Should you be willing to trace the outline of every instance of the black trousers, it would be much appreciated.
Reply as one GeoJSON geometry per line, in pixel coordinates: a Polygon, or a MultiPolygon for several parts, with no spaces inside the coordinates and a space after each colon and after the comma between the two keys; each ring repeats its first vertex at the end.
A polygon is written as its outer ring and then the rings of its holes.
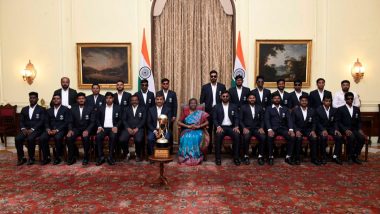
{"type": "Polygon", "coordinates": [[[274,140],[276,136],[282,136],[286,139],[287,143],[287,155],[291,157],[292,156],[295,144],[295,137],[291,137],[288,133],[289,129],[279,128],[275,130],[273,130],[275,134],[273,137],[269,137],[269,135],[267,139],[268,141],[268,143],[269,157],[273,157],[274,140]]]}
{"type": "Polygon", "coordinates": [[[55,143],[56,151],[55,158],[59,158],[63,156],[64,143],[63,145],[64,136],[66,135],[66,131],[60,131],[53,136],[48,135],[47,131],[43,133],[40,138],[40,142],[42,150],[43,155],[43,159],[45,160],[50,156],[49,141],[51,139],[53,139],[55,143]]]}
{"type": "MultiPolygon", "coordinates": [[[[335,145],[334,150],[334,155],[338,157],[340,157],[342,152],[342,136],[335,135],[335,130],[327,130],[328,134],[332,136],[333,136],[335,145]]],[[[326,150],[328,138],[328,136],[322,136],[322,133],[320,133],[320,149],[322,158],[325,159],[327,158],[326,150]]]]}
{"type": "Polygon", "coordinates": [[[27,143],[28,155],[30,159],[34,159],[35,157],[36,138],[40,136],[41,135],[41,131],[36,131],[36,130],[26,137],[22,132],[17,135],[15,139],[15,147],[16,145],[18,159],[20,159],[24,158],[24,154],[23,145],[26,139],[27,143]]]}
{"type": "Polygon", "coordinates": [[[265,132],[264,134],[260,134],[257,128],[249,128],[250,132],[247,134],[243,134],[243,142],[244,140],[243,146],[244,154],[248,156],[249,156],[249,147],[252,135],[253,136],[255,136],[259,142],[258,146],[259,154],[259,155],[263,156],[264,154],[264,145],[266,138],[265,132]]]}
{"type": "Polygon", "coordinates": [[[85,129],[73,129],[73,134],[71,137],[67,138],[68,154],[68,159],[70,160],[74,159],[76,146],[75,145],[76,139],[80,136],[83,144],[84,152],[84,159],[89,159],[90,141],[90,132],[89,135],[86,137],[85,138],[82,134],[85,129]]]}
{"type": "Polygon", "coordinates": [[[301,130],[302,135],[301,137],[297,137],[296,136],[294,148],[295,146],[295,151],[294,158],[300,160],[300,154],[302,147],[302,145],[303,137],[307,137],[309,142],[311,158],[311,160],[316,160],[317,158],[317,151],[319,146],[318,145],[318,141],[316,137],[310,136],[311,131],[307,130],[301,130]]]}
{"type": "Polygon", "coordinates": [[[357,158],[360,154],[362,149],[365,142],[365,136],[364,136],[358,132],[360,131],[354,130],[356,131],[352,131],[352,135],[350,136],[346,136],[347,146],[347,151],[351,158],[357,158]]]}
{"type": "Polygon", "coordinates": [[[233,148],[233,158],[235,159],[239,159],[239,146],[240,142],[239,138],[240,138],[239,134],[233,131],[233,127],[231,126],[222,126],[223,130],[223,132],[221,133],[216,133],[215,152],[216,161],[221,159],[221,147],[223,142],[223,138],[226,136],[228,136],[232,138],[233,142],[232,146],[233,148]]]}
{"type": "Polygon", "coordinates": [[[113,133],[112,130],[112,128],[104,128],[104,131],[100,132],[96,135],[96,143],[98,151],[99,158],[104,158],[104,155],[103,148],[104,139],[107,135],[109,138],[109,158],[112,159],[113,157],[114,148],[115,144],[115,141],[117,137],[117,133],[113,133]]]}
{"type": "Polygon", "coordinates": [[[124,151],[130,152],[129,151],[129,146],[128,144],[131,137],[134,137],[135,148],[136,154],[138,157],[142,157],[142,153],[144,134],[144,129],[142,128],[143,129],[139,129],[138,132],[133,135],[130,135],[128,131],[124,129],[121,134],[120,139],[119,139],[124,151]]]}

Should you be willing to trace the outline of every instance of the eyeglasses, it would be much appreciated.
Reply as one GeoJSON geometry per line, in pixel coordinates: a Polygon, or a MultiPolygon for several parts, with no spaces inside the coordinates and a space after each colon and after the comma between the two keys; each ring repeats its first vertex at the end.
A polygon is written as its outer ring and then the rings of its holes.
{"type": "Polygon", "coordinates": [[[217,78],[217,76],[216,75],[212,75],[209,77],[213,78],[217,78]]]}
{"type": "Polygon", "coordinates": [[[230,96],[226,95],[221,96],[224,98],[228,98],[230,96]]]}
{"type": "Polygon", "coordinates": [[[301,86],[301,84],[294,84],[294,86],[301,86]]]}

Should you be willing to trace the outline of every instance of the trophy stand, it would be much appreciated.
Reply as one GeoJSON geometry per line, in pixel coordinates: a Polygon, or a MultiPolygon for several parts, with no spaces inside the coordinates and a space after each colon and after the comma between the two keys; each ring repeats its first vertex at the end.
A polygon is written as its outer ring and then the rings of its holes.
{"type": "Polygon", "coordinates": [[[164,175],[164,164],[173,161],[174,157],[173,156],[169,156],[169,158],[155,158],[154,156],[150,156],[149,159],[150,161],[157,162],[160,164],[160,172],[159,176],[156,180],[156,181],[151,184],[151,187],[160,187],[168,185],[168,180],[164,175]]]}

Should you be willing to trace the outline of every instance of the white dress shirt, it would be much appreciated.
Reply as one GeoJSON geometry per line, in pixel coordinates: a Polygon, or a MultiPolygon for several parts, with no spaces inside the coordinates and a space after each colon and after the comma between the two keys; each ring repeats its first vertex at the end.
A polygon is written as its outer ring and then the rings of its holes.
{"type": "Polygon", "coordinates": [[[82,118],[82,114],[84,107],[80,107],[79,105],[80,118],[81,120],[82,118]]]}
{"type": "Polygon", "coordinates": [[[301,95],[302,97],[302,91],[299,92],[299,93],[296,91],[294,91],[296,95],[298,101],[300,97],[301,95]]]}
{"type": "Polygon", "coordinates": [[[307,116],[307,112],[308,108],[304,109],[301,107],[301,110],[303,115],[304,121],[306,120],[307,116]]]}
{"type": "Polygon", "coordinates": [[[69,89],[65,90],[62,87],[61,94],[61,103],[62,105],[70,108],[71,106],[69,104],[69,89]]]}
{"type": "Polygon", "coordinates": [[[224,112],[224,117],[222,122],[222,126],[231,126],[232,124],[231,120],[230,119],[228,114],[228,110],[229,104],[222,104],[224,112]]]}
{"type": "Polygon", "coordinates": [[[281,99],[282,101],[283,99],[284,92],[281,92],[280,90],[276,90],[279,92],[281,99]]]}
{"type": "Polygon", "coordinates": [[[133,116],[135,117],[138,106],[137,104],[135,108],[132,104],[133,116]]]}
{"type": "MultiPolygon", "coordinates": [[[[156,106],[157,110],[157,116],[158,118],[161,114],[162,110],[162,106],[160,107],[156,106]]],[[[157,119],[157,128],[161,127],[159,126],[159,122],[157,119]]]]}
{"type": "Polygon", "coordinates": [[[106,104],[105,113],[104,124],[104,128],[112,128],[113,126],[113,103],[111,106],[107,105],[106,104]]]}
{"type": "Polygon", "coordinates": [[[148,89],[145,93],[141,90],[144,102],[146,105],[147,97],[148,89]]]}
{"type": "Polygon", "coordinates": [[[216,98],[217,88],[217,84],[214,85],[212,84],[211,83],[212,95],[213,100],[212,103],[213,108],[216,104],[216,98]]]}
{"type": "Polygon", "coordinates": [[[35,109],[36,105],[32,106],[34,107],[30,106],[29,107],[29,118],[31,121],[33,114],[33,113],[35,109]]]}
{"type": "MultiPolygon", "coordinates": [[[[337,91],[339,92],[336,92],[334,97],[333,100],[333,107],[337,108],[345,105],[346,103],[344,96],[346,94],[342,91],[337,91]]],[[[354,95],[353,106],[360,107],[360,102],[359,97],[356,93],[351,91],[354,95]]]]}
{"type": "Polygon", "coordinates": [[[325,90],[320,91],[319,89],[317,90],[321,101],[323,101],[324,93],[325,90]]]}
{"type": "Polygon", "coordinates": [[[352,118],[353,116],[353,106],[350,107],[350,106],[346,104],[346,108],[347,107],[349,112],[351,116],[352,118]]]}
{"type": "Polygon", "coordinates": [[[119,94],[121,93],[118,93],[118,101],[120,106],[122,103],[122,99],[123,93],[119,94]]]}
{"type": "Polygon", "coordinates": [[[331,108],[330,106],[328,109],[324,106],[324,109],[326,113],[328,120],[329,118],[329,112],[331,108]]]}
{"type": "Polygon", "coordinates": [[[56,108],[55,106],[54,109],[54,117],[56,117],[59,110],[61,106],[60,104],[60,106],[56,108]]]}
{"type": "Polygon", "coordinates": [[[250,108],[252,113],[252,117],[254,120],[255,116],[255,105],[250,105],[250,108]]]}
{"type": "Polygon", "coordinates": [[[257,88],[260,98],[261,103],[263,100],[263,93],[264,89],[260,90],[261,89],[257,88]]]}
{"type": "Polygon", "coordinates": [[[98,95],[94,95],[94,101],[95,105],[98,97],[98,95]]]}
{"type": "Polygon", "coordinates": [[[236,87],[238,96],[238,100],[240,101],[242,92],[242,87],[238,88],[240,87],[236,87]]]}
{"type": "Polygon", "coordinates": [[[165,102],[168,94],[168,91],[163,90],[164,98],[165,102]]]}

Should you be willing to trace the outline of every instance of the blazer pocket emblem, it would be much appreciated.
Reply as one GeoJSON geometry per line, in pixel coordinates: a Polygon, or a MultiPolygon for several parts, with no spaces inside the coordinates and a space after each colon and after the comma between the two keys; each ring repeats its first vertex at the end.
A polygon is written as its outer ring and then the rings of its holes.
{"type": "Polygon", "coordinates": [[[331,122],[334,121],[334,117],[333,116],[330,118],[331,122]]]}
{"type": "Polygon", "coordinates": [[[151,99],[148,99],[148,103],[151,104],[151,99]]]}
{"type": "Polygon", "coordinates": [[[219,95],[221,95],[222,91],[219,91],[219,95]]]}
{"type": "Polygon", "coordinates": [[[172,103],[172,98],[169,98],[169,102],[172,103]]]}
{"type": "Polygon", "coordinates": [[[123,101],[123,104],[126,105],[127,105],[127,101],[123,101]]]}
{"type": "Polygon", "coordinates": [[[267,97],[266,98],[265,96],[264,101],[267,102],[267,97]]]}
{"type": "Polygon", "coordinates": [[[116,119],[119,115],[118,113],[115,113],[115,114],[116,119]]]}
{"type": "Polygon", "coordinates": [[[63,120],[64,118],[64,116],[62,115],[60,115],[60,120],[63,120]]]}
{"type": "Polygon", "coordinates": [[[234,116],[235,112],[233,111],[231,111],[231,115],[234,116]]]}
{"type": "Polygon", "coordinates": [[[142,113],[140,112],[138,115],[139,119],[140,118],[142,117],[142,113]]]}
{"type": "Polygon", "coordinates": [[[38,114],[36,114],[36,119],[39,119],[40,117],[40,115],[38,114]]]}
{"type": "Polygon", "coordinates": [[[244,95],[243,100],[246,101],[246,97],[244,95]]]}
{"type": "Polygon", "coordinates": [[[99,102],[99,106],[103,105],[102,104],[102,102],[99,102]]]}
{"type": "Polygon", "coordinates": [[[85,120],[89,120],[89,115],[85,115],[85,120]]]}
{"type": "Polygon", "coordinates": [[[356,118],[359,118],[359,116],[357,112],[355,115],[356,118]]]}
{"type": "Polygon", "coordinates": [[[286,114],[285,116],[285,113],[282,113],[282,118],[285,118],[286,114]]]}
{"type": "Polygon", "coordinates": [[[312,120],[312,117],[309,117],[309,121],[311,124],[312,120]]]}
{"type": "Polygon", "coordinates": [[[286,98],[284,101],[284,104],[287,104],[288,102],[286,98]]]}

